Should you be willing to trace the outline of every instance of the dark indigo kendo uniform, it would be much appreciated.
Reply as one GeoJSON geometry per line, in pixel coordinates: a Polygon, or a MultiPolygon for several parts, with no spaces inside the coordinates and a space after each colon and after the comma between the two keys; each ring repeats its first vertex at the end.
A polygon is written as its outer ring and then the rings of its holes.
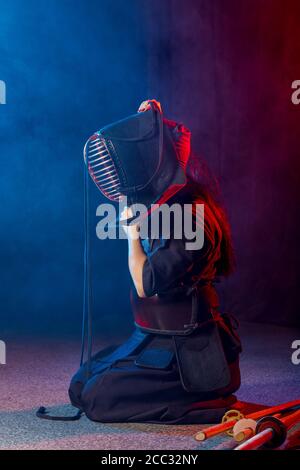
{"type": "MultiPolygon", "coordinates": [[[[88,367],[84,364],[72,379],[69,392],[72,403],[85,413],[92,420],[107,422],[199,423],[219,421],[225,411],[234,401],[232,394],[240,385],[238,359],[240,343],[229,317],[220,315],[218,300],[213,283],[217,275],[223,272],[217,268],[221,255],[222,232],[212,208],[205,206],[205,232],[204,247],[200,250],[186,250],[186,239],[162,238],[142,241],[147,258],[143,268],[143,287],[147,298],[138,298],[134,288],[131,297],[136,329],[130,338],[118,348],[112,351],[107,349],[94,356],[91,365],[91,374],[87,374],[88,367]]],[[[148,100],[146,109],[102,128],[91,136],[86,143],[84,154],[88,172],[102,194],[109,199],[117,201],[126,195],[129,207],[141,203],[149,209],[152,204],[170,202],[173,196],[179,201],[187,181],[186,169],[191,153],[190,149],[191,131],[181,123],[164,118],[161,107],[156,100],[148,100]]],[[[195,197],[188,193],[186,202],[191,203],[195,197]]],[[[200,222],[195,215],[195,225],[200,222]]]]}
{"type": "MultiPolygon", "coordinates": [[[[91,378],[86,379],[86,366],[82,367],[72,380],[69,392],[72,403],[84,411],[90,419],[103,422],[195,423],[218,421],[235,400],[232,393],[238,389],[240,382],[238,359],[240,344],[229,318],[218,315],[210,326],[196,329],[193,333],[186,336],[165,335],[146,332],[137,327],[130,338],[118,348],[111,352],[106,349],[93,357],[91,378]],[[216,347],[221,342],[225,353],[226,365],[216,347]],[[225,378],[227,364],[229,377],[225,378]]],[[[147,257],[143,270],[143,285],[146,296],[164,295],[184,286],[191,286],[196,279],[200,280],[200,296],[208,298],[214,309],[218,310],[217,296],[212,282],[216,275],[215,263],[218,259],[221,235],[212,214],[206,209],[205,242],[202,250],[186,250],[184,238],[179,240],[171,239],[143,240],[142,244],[147,257]]],[[[209,314],[199,311],[200,320],[204,325],[212,320],[209,314]]]]}

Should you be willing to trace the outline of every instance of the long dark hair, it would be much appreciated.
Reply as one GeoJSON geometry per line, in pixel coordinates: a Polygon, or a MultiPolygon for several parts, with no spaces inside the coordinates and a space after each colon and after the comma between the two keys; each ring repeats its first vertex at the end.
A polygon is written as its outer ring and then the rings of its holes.
{"type": "Polygon", "coordinates": [[[214,220],[214,224],[220,235],[220,255],[215,264],[217,275],[224,276],[230,275],[235,270],[235,257],[232,240],[230,224],[222,200],[218,182],[203,159],[192,150],[186,170],[187,176],[187,182],[186,189],[193,199],[198,199],[204,202],[205,206],[205,211],[210,213],[214,220]]]}

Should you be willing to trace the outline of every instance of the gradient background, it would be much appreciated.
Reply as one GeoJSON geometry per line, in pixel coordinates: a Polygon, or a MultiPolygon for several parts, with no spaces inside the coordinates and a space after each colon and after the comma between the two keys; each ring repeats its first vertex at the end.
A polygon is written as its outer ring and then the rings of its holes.
{"type": "MultiPolygon", "coordinates": [[[[300,78],[300,2],[296,0],[129,0],[0,0],[0,77],[7,85],[7,104],[0,107],[0,144],[1,158],[0,187],[1,209],[0,252],[1,271],[0,294],[0,337],[10,333],[79,334],[81,325],[83,261],[83,174],[82,151],[86,139],[96,130],[113,121],[134,113],[142,100],[153,97],[161,101],[166,117],[182,121],[192,130],[194,150],[204,157],[219,179],[232,225],[238,264],[237,272],[220,287],[224,309],[230,310],[242,320],[299,326],[299,299],[300,232],[299,211],[300,107],[291,103],[291,83],[300,78]]],[[[132,327],[128,298],[127,241],[100,241],[93,235],[94,268],[94,314],[96,331],[108,334],[123,332],[132,327]]],[[[92,215],[97,205],[105,200],[92,184],[92,215]]]]}

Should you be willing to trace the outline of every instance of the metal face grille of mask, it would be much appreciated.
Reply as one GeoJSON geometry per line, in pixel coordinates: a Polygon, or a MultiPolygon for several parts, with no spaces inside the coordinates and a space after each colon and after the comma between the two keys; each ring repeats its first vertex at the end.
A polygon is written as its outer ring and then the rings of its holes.
{"type": "Polygon", "coordinates": [[[98,188],[104,196],[113,201],[119,201],[122,197],[120,190],[120,180],[113,160],[106,142],[99,133],[95,133],[87,141],[84,148],[84,159],[89,173],[98,188]]]}

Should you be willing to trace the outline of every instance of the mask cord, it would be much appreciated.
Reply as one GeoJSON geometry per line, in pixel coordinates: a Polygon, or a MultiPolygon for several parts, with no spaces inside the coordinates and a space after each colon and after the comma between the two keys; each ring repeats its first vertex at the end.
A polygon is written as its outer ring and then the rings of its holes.
{"type": "Polygon", "coordinates": [[[89,176],[85,166],[84,167],[84,269],[83,292],[83,304],[82,327],[82,340],[81,351],[80,366],[82,366],[84,361],[85,345],[87,335],[87,369],[86,367],[87,377],[90,377],[91,370],[92,342],[92,289],[91,274],[90,243],[90,227],[89,204],[89,176]]]}
{"type": "MultiPolygon", "coordinates": [[[[89,213],[88,175],[85,166],[84,169],[84,263],[83,296],[83,310],[82,327],[81,350],[80,366],[83,366],[84,359],[86,336],[86,331],[88,336],[88,353],[86,374],[88,379],[90,376],[92,345],[92,316],[91,309],[92,297],[91,274],[90,258],[89,213]]],[[[80,419],[83,413],[80,409],[74,416],[56,416],[50,415],[45,407],[41,406],[36,413],[37,418],[55,421],[75,421],[80,419]]]]}

